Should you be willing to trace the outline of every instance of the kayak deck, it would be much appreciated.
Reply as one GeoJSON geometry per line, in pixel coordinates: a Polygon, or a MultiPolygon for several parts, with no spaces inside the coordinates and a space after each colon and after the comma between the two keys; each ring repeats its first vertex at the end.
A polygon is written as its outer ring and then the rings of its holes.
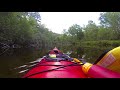
{"type": "Polygon", "coordinates": [[[87,77],[82,70],[82,67],[80,65],[70,61],[58,61],[60,62],[52,61],[46,61],[44,58],[42,61],[37,64],[37,65],[27,72],[27,74],[24,74],[26,75],[22,77],[25,78],[87,78],[87,77]]]}

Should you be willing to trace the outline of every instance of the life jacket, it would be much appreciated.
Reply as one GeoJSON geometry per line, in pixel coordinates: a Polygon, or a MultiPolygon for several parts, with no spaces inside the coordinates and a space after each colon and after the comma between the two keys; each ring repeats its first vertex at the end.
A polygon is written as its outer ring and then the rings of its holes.
{"type": "Polygon", "coordinates": [[[56,58],[56,52],[55,54],[54,50],[51,50],[49,53],[49,57],[52,58],[56,58]]]}

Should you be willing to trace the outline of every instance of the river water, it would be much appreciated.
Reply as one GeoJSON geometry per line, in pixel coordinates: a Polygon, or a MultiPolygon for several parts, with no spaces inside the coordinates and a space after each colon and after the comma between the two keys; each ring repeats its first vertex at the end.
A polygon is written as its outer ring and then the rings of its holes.
{"type": "MultiPolygon", "coordinates": [[[[44,50],[40,49],[10,49],[8,50],[0,56],[0,78],[20,78],[26,73],[24,72],[20,72],[27,69],[26,68],[26,67],[23,66],[28,65],[26,66],[30,65],[29,66],[34,64],[36,63],[28,63],[36,60],[39,58],[43,58],[41,57],[44,56],[47,52],[49,50],[42,49],[44,50]],[[24,67],[19,67],[22,66],[24,67]]],[[[87,47],[78,47],[73,50],[72,51],[71,55],[70,55],[71,57],[80,58],[84,58],[87,62],[94,63],[104,51],[109,50],[110,50],[114,47],[99,48],[91,47],[93,48],[87,47]]],[[[71,48],[67,49],[61,49],[63,52],[68,53],[66,52],[71,51],[71,48]]]]}

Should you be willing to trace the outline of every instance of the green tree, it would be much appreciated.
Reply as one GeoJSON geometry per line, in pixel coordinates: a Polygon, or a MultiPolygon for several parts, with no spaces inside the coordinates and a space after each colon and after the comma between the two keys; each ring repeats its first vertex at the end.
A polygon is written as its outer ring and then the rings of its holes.
{"type": "Polygon", "coordinates": [[[98,26],[91,20],[89,20],[88,23],[89,24],[85,26],[84,29],[85,40],[97,40],[98,28],[98,26]]]}
{"type": "Polygon", "coordinates": [[[75,24],[73,25],[70,27],[69,26],[68,33],[71,37],[76,39],[77,41],[77,39],[81,40],[84,36],[83,32],[82,31],[82,27],[80,27],[80,25],[75,24]]]}
{"type": "Polygon", "coordinates": [[[110,28],[111,29],[113,34],[112,37],[114,39],[120,39],[120,12],[104,12],[106,13],[101,13],[101,15],[99,19],[100,19],[100,22],[102,26],[106,28],[110,28]]]}

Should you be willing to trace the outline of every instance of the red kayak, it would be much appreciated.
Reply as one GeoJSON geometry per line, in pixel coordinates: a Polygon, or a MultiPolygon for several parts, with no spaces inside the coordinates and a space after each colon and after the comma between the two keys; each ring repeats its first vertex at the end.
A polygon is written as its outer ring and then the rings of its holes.
{"type": "Polygon", "coordinates": [[[48,53],[48,55],[47,55],[41,59],[41,60],[36,66],[32,67],[33,68],[29,70],[23,77],[24,78],[120,78],[120,73],[114,72],[98,65],[93,65],[89,63],[79,64],[82,62],[77,59],[73,58],[72,58],[65,54],[64,54],[59,50],[56,47],[48,53]]]}
{"type": "Polygon", "coordinates": [[[48,53],[48,58],[44,58],[35,66],[27,72],[28,73],[24,75],[23,78],[85,78],[87,77],[82,70],[81,64],[80,66],[78,63],[71,62],[71,60],[70,60],[68,56],[68,58],[64,58],[60,56],[60,54],[64,56],[64,54],[59,50],[55,47],[55,48],[48,53]]]}
{"type": "Polygon", "coordinates": [[[56,62],[50,61],[52,62],[46,62],[46,60],[42,60],[39,64],[29,71],[28,72],[24,77],[29,78],[85,78],[87,77],[82,70],[81,66],[72,62],[68,61],[62,61],[56,62]]]}

